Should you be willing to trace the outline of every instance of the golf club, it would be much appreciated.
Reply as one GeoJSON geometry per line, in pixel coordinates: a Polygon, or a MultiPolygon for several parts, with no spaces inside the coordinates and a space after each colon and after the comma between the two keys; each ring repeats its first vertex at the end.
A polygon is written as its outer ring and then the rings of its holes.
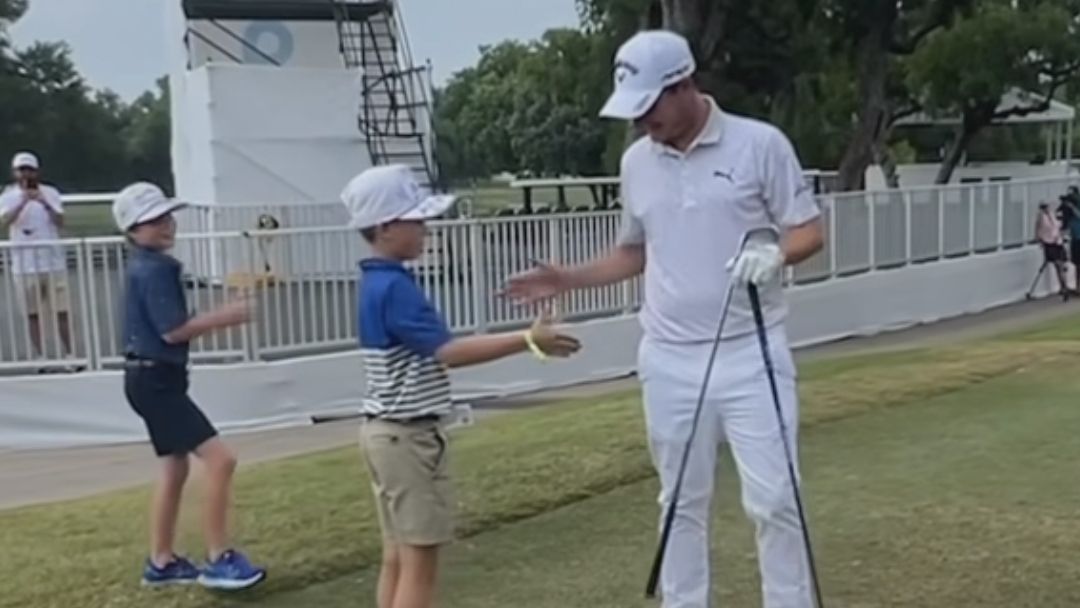
{"type": "Polygon", "coordinates": [[[664,559],[671,532],[692,445],[706,397],[714,363],[717,356],[725,323],[734,291],[733,281],[728,286],[712,350],[708,361],[702,386],[696,406],[690,431],[681,461],[676,483],[668,502],[658,546],[647,584],[645,595],[649,600],[655,598],[664,559]]]}
{"type": "Polygon", "coordinates": [[[788,441],[787,427],[783,415],[764,321],[758,289],[755,284],[749,283],[748,288],[752,312],[774,406],[778,421],[786,458],[786,462],[796,504],[817,606],[819,608],[824,608],[814,557],[799,485],[795,471],[794,460],[791,447],[788,441]]]}

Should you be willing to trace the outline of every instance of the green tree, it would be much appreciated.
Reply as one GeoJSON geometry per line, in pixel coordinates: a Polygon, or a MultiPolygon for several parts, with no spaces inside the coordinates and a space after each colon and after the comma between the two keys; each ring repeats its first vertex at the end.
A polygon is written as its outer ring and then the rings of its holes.
{"type": "Polygon", "coordinates": [[[61,43],[39,42],[23,49],[13,49],[7,28],[24,14],[27,6],[26,0],[0,0],[0,136],[6,154],[18,149],[32,149],[42,157],[49,180],[68,191],[114,190],[135,179],[152,179],[171,187],[169,147],[169,112],[167,91],[163,82],[158,82],[158,92],[149,92],[129,105],[112,92],[92,89],[74,66],[69,47],[61,43]]]}
{"type": "Polygon", "coordinates": [[[6,142],[14,148],[35,150],[42,158],[49,178],[65,190],[108,190],[114,188],[125,171],[127,164],[123,141],[119,138],[123,130],[122,103],[112,92],[92,92],[72,63],[68,47],[61,43],[39,43],[15,52],[16,69],[22,81],[23,97],[15,125],[15,131],[6,142]]]}
{"type": "Polygon", "coordinates": [[[926,44],[908,60],[908,83],[930,114],[958,116],[960,122],[948,146],[936,180],[946,184],[975,136],[988,126],[1012,116],[1021,116],[1046,110],[1055,96],[1068,84],[1076,81],[1080,73],[1080,39],[1077,32],[1076,15],[1067,2],[1049,0],[1040,2],[985,2],[973,16],[931,36],[926,44]],[[1019,100],[1003,104],[1002,99],[1011,92],[1020,92],[1019,100]]]}
{"type": "Polygon", "coordinates": [[[435,120],[439,141],[439,153],[445,174],[451,181],[489,176],[502,171],[515,170],[510,125],[517,91],[517,72],[522,61],[529,51],[524,44],[517,42],[505,42],[498,45],[481,49],[481,58],[476,66],[458,72],[436,96],[435,120]]]}
{"type": "Polygon", "coordinates": [[[125,124],[121,137],[126,147],[127,165],[127,181],[147,180],[158,184],[171,193],[174,189],[171,167],[171,138],[170,97],[167,78],[163,77],[156,82],[157,91],[147,91],[128,106],[119,112],[125,124]]]}
{"type": "Polygon", "coordinates": [[[829,41],[834,55],[848,62],[852,69],[857,111],[844,154],[839,164],[839,181],[841,189],[850,190],[862,188],[865,172],[871,163],[884,161],[892,129],[898,117],[910,112],[910,97],[902,85],[905,79],[896,61],[915,52],[929,35],[961,18],[975,4],[973,0],[820,0],[819,17],[823,24],[822,32],[829,41]]]}
{"type": "Polygon", "coordinates": [[[439,151],[444,171],[452,180],[483,178],[502,171],[541,176],[604,174],[610,169],[605,163],[605,148],[612,125],[599,119],[598,112],[607,96],[610,78],[607,59],[600,58],[607,48],[599,37],[581,30],[558,29],[546,32],[541,39],[530,43],[508,42],[482,49],[482,56],[476,67],[458,72],[436,98],[436,123],[439,136],[439,151]]]}

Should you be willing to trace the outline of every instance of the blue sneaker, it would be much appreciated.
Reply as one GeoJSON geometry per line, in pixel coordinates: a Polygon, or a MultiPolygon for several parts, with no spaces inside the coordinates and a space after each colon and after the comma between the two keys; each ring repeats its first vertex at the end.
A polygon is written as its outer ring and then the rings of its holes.
{"type": "Polygon", "coordinates": [[[149,558],[145,563],[142,578],[142,586],[155,587],[192,584],[197,581],[200,575],[199,569],[188,560],[182,557],[176,556],[169,564],[162,568],[157,567],[149,558]]]}
{"type": "Polygon", "coordinates": [[[266,577],[266,569],[253,566],[242,553],[232,550],[228,550],[215,561],[206,565],[198,579],[199,584],[209,589],[226,590],[242,590],[250,588],[263,581],[266,577]]]}

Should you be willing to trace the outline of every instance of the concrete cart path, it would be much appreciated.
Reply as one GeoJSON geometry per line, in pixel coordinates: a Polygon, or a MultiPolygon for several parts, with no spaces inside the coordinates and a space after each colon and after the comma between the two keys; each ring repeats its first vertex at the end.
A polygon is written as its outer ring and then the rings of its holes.
{"type": "MultiPolygon", "coordinates": [[[[154,478],[157,466],[145,444],[30,451],[0,451],[0,509],[71,499],[146,483],[154,478]]],[[[800,360],[939,345],[981,338],[1024,329],[1046,322],[1080,313],[1080,306],[1063,304],[1056,297],[1043,300],[1006,306],[982,313],[864,338],[856,338],[799,350],[797,356],[800,360]]],[[[357,430],[356,421],[346,420],[304,427],[231,435],[228,439],[240,456],[242,465],[289,457],[347,445],[355,441],[357,430]]],[[[625,378],[482,403],[479,416],[571,398],[586,397],[637,388],[635,378],[625,378]]]]}

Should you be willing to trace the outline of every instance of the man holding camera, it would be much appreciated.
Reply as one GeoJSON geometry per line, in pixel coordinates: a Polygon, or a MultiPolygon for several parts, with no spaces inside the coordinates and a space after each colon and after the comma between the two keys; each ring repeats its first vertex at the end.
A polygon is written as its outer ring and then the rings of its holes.
{"type": "Polygon", "coordinates": [[[40,182],[40,165],[36,156],[28,152],[21,152],[15,155],[12,163],[14,182],[0,194],[0,226],[7,226],[12,247],[4,260],[14,278],[28,322],[30,339],[39,357],[43,354],[43,319],[50,324],[55,320],[57,333],[62,344],[64,357],[71,356],[70,307],[66,263],[63,247],[53,244],[42,244],[58,240],[64,223],[63,203],[58,189],[40,182]]]}

